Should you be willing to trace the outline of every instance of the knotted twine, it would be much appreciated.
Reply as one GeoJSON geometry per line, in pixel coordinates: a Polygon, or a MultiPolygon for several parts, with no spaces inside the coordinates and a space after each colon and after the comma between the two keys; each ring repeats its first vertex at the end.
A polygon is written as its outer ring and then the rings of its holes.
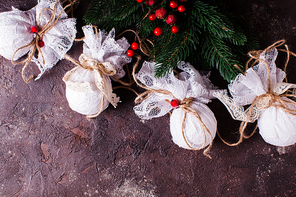
{"type": "MultiPolygon", "coordinates": [[[[171,96],[175,99],[179,101],[179,105],[174,109],[181,108],[185,113],[182,122],[182,135],[184,140],[188,147],[194,150],[200,150],[204,148],[205,148],[206,140],[206,132],[210,135],[211,139],[209,146],[204,150],[203,154],[211,159],[211,156],[207,153],[211,147],[213,142],[213,138],[210,131],[209,130],[202,120],[200,116],[194,109],[190,107],[192,103],[194,98],[193,97],[187,98],[185,98],[181,101],[176,98],[175,97],[170,91],[161,89],[154,89],[147,87],[143,85],[139,82],[138,81],[135,76],[135,72],[141,58],[137,56],[138,61],[134,64],[132,75],[136,84],[142,88],[147,90],[136,97],[138,98],[135,99],[135,104],[140,103],[146,99],[151,95],[155,93],[163,94],[166,95],[171,96]],[[184,126],[187,115],[188,114],[190,114],[197,118],[201,124],[203,130],[204,136],[204,142],[202,147],[200,148],[196,148],[192,147],[186,138],[184,130],[184,126]]],[[[166,99],[166,102],[170,103],[170,101],[166,99]]]]}
{"type": "Polygon", "coordinates": [[[250,121],[251,117],[255,110],[259,111],[259,113],[264,110],[272,106],[283,110],[287,113],[292,115],[296,115],[296,110],[289,109],[288,104],[296,105],[296,103],[290,100],[284,99],[282,98],[287,97],[292,97],[296,98],[296,96],[294,93],[290,94],[289,88],[296,88],[296,85],[294,84],[287,83],[287,78],[285,77],[286,84],[282,82],[274,85],[274,87],[271,87],[271,80],[270,69],[268,63],[262,59],[260,59],[260,54],[265,51],[266,52],[272,49],[277,48],[284,45],[286,49],[279,49],[279,51],[287,52],[287,57],[284,68],[284,72],[286,73],[286,69],[291,55],[296,56],[296,54],[290,51],[288,47],[285,43],[285,40],[280,40],[271,45],[264,50],[250,51],[248,54],[250,57],[246,64],[246,71],[249,67],[249,65],[254,59],[254,61],[250,67],[252,67],[261,60],[267,68],[268,78],[268,91],[264,94],[262,94],[256,97],[250,106],[246,111],[247,115],[246,120],[242,121],[239,130],[240,137],[237,143],[227,143],[220,135],[218,131],[217,133],[221,140],[226,144],[230,146],[236,146],[240,144],[244,140],[242,139],[247,139],[254,135],[258,127],[258,124],[249,136],[245,134],[245,130],[247,126],[250,121]]]}
{"type": "Polygon", "coordinates": [[[37,22],[37,26],[39,30],[36,34],[36,37],[28,44],[16,50],[13,55],[11,60],[12,64],[17,65],[25,63],[22,69],[22,76],[23,80],[27,83],[32,79],[35,77],[32,75],[27,79],[25,76],[25,70],[28,65],[31,61],[37,51],[41,56],[43,60],[43,64],[45,64],[45,60],[43,54],[39,45],[38,42],[42,40],[45,33],[47,33],[58,21],[62,14],[64,10],[70,6],[74,2],[72,2],[64,7],[63,9],[56,18],[55,18],[57,14],[55,11],[59,0],[56,0],[54,5],[54,9],[48,8],[43,8],[39,14],[37,22]],[[13,59],[17,52],[22,49],[27,47],[31,47],[29,54],[26,59],[20,62],[15,62],[13,59]],[[42,12],[46,10],[52,11],[52,15],[49,21],[41,28],[40,27],[40,23],[42,12]]]}

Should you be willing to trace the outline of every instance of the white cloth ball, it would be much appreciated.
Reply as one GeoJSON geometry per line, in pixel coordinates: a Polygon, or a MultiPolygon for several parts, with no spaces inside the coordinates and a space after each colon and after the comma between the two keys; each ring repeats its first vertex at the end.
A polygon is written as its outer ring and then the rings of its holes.
{"type": "MultiPolygon", "coordinates": [[[[82,83],[88,87],[86,88],[80,87],[75,86],[75,89],[72,88],[69,84],[70,83],[66,83],[66,97],[68,101],[70,108],[75,111],[84,115],[94,115],[101,111],[102,97],[105,95],[103,95],[101,90],[97,88],[95,84],[95,80],[94,71],[81,68],[78,68],[70,77],[68,81],[71,83],[72,82],[77,82],[82,83]]],[[[104,110],[108,107],[109,103],[109,102],[105,97],[104,102],[103,110],[104,110]]],[[[111,85],[111,80],[110,80],[106,82],[111,85]]]]}
{"type": "MultiPolygon", "coordinates": [[[[271,106],[262,112],[257,122],[258,122],[259,132],[264,140],[268,143],[277,146],[287,146],[292,145],[296,143],[296,116],[290,114],[285,111],[284,110],[277,107],[271,106]]],[[[296,110],[296,105],[288,104],[289,108],[289,109],[296,110]]]]}
{"type": "Polygon", "coordinates": [[[185,113],[183,109],[180,108],[174,109],[170,118],[170,129],[171,133],[174,143],[183,148],[187,149],[191,149],[186,143],[182,134],[182,129],[184,129],[184,134],[186,139],[190,146],[197,149],[207,147],[215,137],[217,128],[217,122],[215,117],[212,111],[204,104],[197,102],[193,101],[190,107],[196,111],[200,115],[201,119],[211,133],[211,136],[201,124],[201,122],[193,115],[187,112],[186,118],[184,124],[184,128],[182,128],[182,124],[185,113]],[[204,141],[206,136],[206,142],[204,141]]]}

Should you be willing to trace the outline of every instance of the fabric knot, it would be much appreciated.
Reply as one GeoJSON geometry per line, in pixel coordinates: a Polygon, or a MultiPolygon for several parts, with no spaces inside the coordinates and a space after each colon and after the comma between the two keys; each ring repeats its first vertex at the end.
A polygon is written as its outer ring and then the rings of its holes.
{"type": "Polygon", "coordinates": [[[103,74],[107,76],[112,76],[116,74],[116,71],[114,67],[111,63],[107,62],[102,63],[96,60],[91,58],[87,55],[85,54],[81,54],[79,58],[80,64],[80,65],[82,68],[91,70],[95,70],[101,74],[101,75],[103,74]]]}
{"type": "Polygon", "coordinates": [[[184,108],[190,107],[192,103],[193,99],[193,97],[188,97],[190,98],[186,98],[181,101],[180,100],[180,104],[179,107],[184,108]]]}

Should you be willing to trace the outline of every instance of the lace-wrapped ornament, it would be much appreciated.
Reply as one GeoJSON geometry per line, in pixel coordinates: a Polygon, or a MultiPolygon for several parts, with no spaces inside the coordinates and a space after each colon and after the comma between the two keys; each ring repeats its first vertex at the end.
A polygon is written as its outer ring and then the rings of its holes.
{"type": "MultiPolygon", "coordinates": [[[[51,68],[60,60],[64,58],[64,56],[71,47],[76,35],[76,19],[68,17],[60,3],[59,0],[55,1],[51,0],[39,0],[37,5],[33,8],[27,11],[21,11],[13,7],[11,11],[4,12],[0,13],[0,54],[6,58],[11,59],[14,64],[26,63],[23,70],[31,60],[37,64],[40,71],[40,73],[36,79],[39,79],[46,70],[51,68]],[[17,63],[13,62],[28,53],[29,52],[28,58],[24,61],[17,63]],[[34,56],[36,49],[39,52],[37,57],[34,56]]],[[[27,80],[23,75],[24,81],[28,81],[31,79],[27,80]]]]}
{"type": "Polygon", "coordinates": [[[83,53],[79,59],[81,64],[66,73],[63,79],[66,84],[66,95],[70,108],[75,111],[89,117],[95,117],[108,107],[109,101],[115,108],[120,99],[113,92],[110,76],[114,76],[118,79],[125,75],[123,68],[125,64],[130,62],[131,58],[127,57],[125,53],[130,46],[125,37],[115,41],[115,31],[113,28],[108,34],[102,31],[94,32],[93,26],[90,25],[82,27],[82,29],[85,35],[83,49],[83,53]]]}
{"type": "MultiPolygon", "coordinates": [[[[271,48],[273,49],[263,51],[260,55],[258,64],[248,69],[247,70],[245,75],[239,74],[234,81],[231,82],[228,87],[233,99],[227,96],[227,91],[214,93],[214,95],[222,101],[229,111],[234,119],[243,121],[247,121],[243,124],[246,126],[246,122],[253,122],[257,120],[260,134],[267,143],[277,146],[288,146],[294,144],[296,141],[296,103],[284,96],[279,96],[286,92],[290,88],[295,88],[295,85],[282,82],[286,75],[284,71],[276,67],[275,61],[278,54],[277,48],[271,48]],[[245,112],[243,106],[252,104],[245,112]],[[270,77],[268,73],[270,70],[270,77]]],[[[244,137],[243,131],[240,131],[242,136],[240,137],[244,137]]]]}
{"type": "MultiPolygon", "coordinates": [[[[161,78],[154,78],[154,62],[144,62],[142,68],[135,76],[148,90],[145,94],[149,95],[146,99],[142,99],[140,104],[134,107],[135,113],[142,119],[149,119],[162,116],[173,110],[170,119],[170,130],[174,143],[183,148],[188,149],[201,149],[211,144],[216,134],[217,122],[213,112],[205,105],[213,98],[212,93],[215,91],[207,76],[201,76],[197,70],[195,70],[193,66],[188,63],[182,62],[178,62],[178,68],[184,71],[180,73],[178,80],[172,72],[161,78]]],[[[206,149],[204,153],[208,150],[206,149]]]]}

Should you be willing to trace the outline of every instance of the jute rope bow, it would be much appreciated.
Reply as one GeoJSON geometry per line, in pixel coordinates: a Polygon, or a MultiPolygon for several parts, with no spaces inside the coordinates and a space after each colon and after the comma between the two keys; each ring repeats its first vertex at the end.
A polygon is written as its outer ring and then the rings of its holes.
{"type": "MultiPolygon", "coordinates": [[[[296,56],[296,54],[290,51],[288,47],[285,43],[285,40],[281,40],[268,47],[264,50],[254,51],[250,51],[248,54],[251,58],[247,61],[246,66],[246,70],[247,70],[251,61],[256,60],[252,63],[251,67],[260,61],[262,61],[267,68],[268,78],[268,91],[264,94],[262,94],[256,97],[250,106],[246,111],[247,116],[245,121],[242,121],[239,130],[240,137],[237,143],[229,143],[222,139],[218,132],[218,134],[222,141],[226,144],[230,146],[235,146],[241,143],[243,139],[247,139],[251,137],[257,131],[258,125],[256,127],[250,135],[246,135],[245,132],[248,122],[252,122],[250,120],[252,115],[256,110],[260,112],[272,106],[283,110],[287,113],[292,115],[296,115],[296,110],[290,109],[288,104],[296,105],[296,103],[290,100],[285,97],[292,97],[296,98],[296,95],[289,91],[290,88],[296,88],[296,84],[285,83],[281,82],[276,84],[271,88],[271,78],[270,69],[268,63],[262,59],[260,59],[260,54],[265,51],[266,52],[274,48],[284,45],[286,49],[279,49],[277,50],[287,52],[287,59],[284,67],[284,71],[286,74],[286,69],[289,61],[290,55],[296,56]]],[[[288,78],[285,78],[286,83],[288,78]]]]}
{"type": "Polygon", "coordinates": [[[66,74],[63,79],[66,82],[68,82],[73,73],[80,67],[88,70],[92,70],[95,71],[96,86],[101,90],[103,94],[101,102],[101,106],[100,111],[96,114],[87,116],[87,118],[92,118],[96,117],[103,111],[104,103],[105,96],[107,100],[115,107],[116,107],[119,100],[114,97],[114,93],[112,93],[112,87],[108,84],[104,78],[104,74],[106,76],[112,76],[117,73],[113,65],[108,62],[106,62],[102,63],[98,61],[91,58],[84,54],[81,54],[79,58],[79,62],[78,62],[69,56],[65,54],[65,59],[66,59],[77,65],[76,69],[74,69],[67,73],[66,74]]]}
{"type": "Polygon", "coordinates": [[[63,12],[67,7],[71,6],[71,4],[68,5],[64,7],[57,17],[56,18],[57,13],[55,11],[59,0],[55,1],[54,9],[49,8],[45,8],[40,11],[37,22],[38,31],[36,34],[35,38],[28,44],[17,49],[13,55],[11,61],[14,65],[24,64],[23,68],[22,69],[22,77],[25,82],[28,82],[35,77],[32,75],[27,79],[25,76],[25,70],[28,65],[31,61],[37,51],[41,56],[43,60],[43,64],[45,64],[45,60],[43,54],[39,45],[39,41],[43,41],[43,36],[57,23],[63,12]],[[29,54],[26,59],[20,62],[16,62],[14,61],[14,57],[18,51],[27,47],[31,47],[29,54]],[[40,27],[41,16],[42,14],[45,10],[48,10],[52,12],[51,18],[49,20],[43,27],[40,27]]]}
{"type": "MultiPolygon", "coordinates": [[[[190,106],[192,105],[193,99],[192,97],[188,98],[184,98],[181,102],[180,100],[179,103],[178,108],[181,108],[185,113],[182,122],[182,135],[184,140],[188,147],[194,150],[199,150],[205,148],[206,140],[207,142],[206,135],[207,132],[210,135],[211,139],[210,145],[204,150],[203,154],[211,159],[211,156],[207,153],[211,147],[213,142],[213,138],[210,131],[209,130],[202,120],[199,114],[191,107],[190,106]],[[204,137],[204,143],[202,147],[200,148],[196,148],[192,147],[186,138],[184,130],[184,126],[187,115],[187,114],[191,114],[192,115],[198,119],[203,129],[204,137]]],[[[138,81],[135,76],[135,72],[140,60],[140,56],[137,56],[138,60],[134,66],[133,69],[132,75],[137,85],[147,90],[141,94],[139,94],[135,100],[136,104],[141,102],[148,98],[150,96],[155,93],[163,94],[166,95],[171,96],[176,99],[174,95],[169,91],[160,89],[154,89],[147,87],[143,85],[139,82],[138,81]]],[[[165,101],[171,103],[169,102],[171,101],[167,100],[165,101]]]]}

